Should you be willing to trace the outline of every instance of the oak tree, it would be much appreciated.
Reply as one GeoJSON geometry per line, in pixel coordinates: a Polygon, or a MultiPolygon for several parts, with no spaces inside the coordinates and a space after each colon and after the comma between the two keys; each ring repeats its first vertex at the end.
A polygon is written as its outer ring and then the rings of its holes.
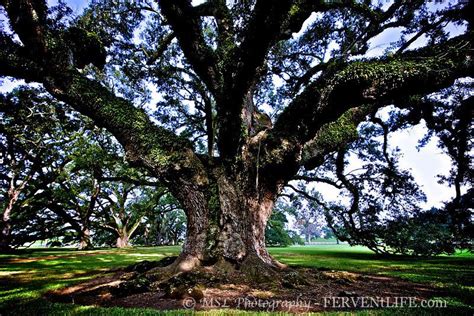
{"type": "Polygon", "coordinates": [[[240,266],[241,271],[282,267],[265,249],[265,228],[281,189],[302,169],[310,170],[324,163],[326,157],[357,138],[357,125],[381,107],[392,104],[406,107],[424,96],[450,86],[459,78],[471,76],[473,68],[470,3],[459,3],[432,10],[426,0],[394,1],[388,4],[366,1],[262,0],[238,1],[210,0],[195,5],[191,0],[119,1],[94,0],[81,16],[71,18],[64,4],[48,9],[45,0],[0,0],[10,26],[0,34],[0,75],[41,83],[52,96],[92,119],[97,126],[106,128],[122,145],[131,164],[143,167],[160,180],[179,201],[187,216],[187,236],[181,254],[172,267],[177,271],[190,270],[202,264],[230,263],[240,266]],[[404,35],[387,54],[376,58],[366,57],[372,38],[392,28],[404,29],[404,35]],[[466,32],[452,38],[444,29],[448,23],[464,25],[466,32]],[[409,46],[421,36],[428,40],[424,47],[413,49],[409,46]]]}

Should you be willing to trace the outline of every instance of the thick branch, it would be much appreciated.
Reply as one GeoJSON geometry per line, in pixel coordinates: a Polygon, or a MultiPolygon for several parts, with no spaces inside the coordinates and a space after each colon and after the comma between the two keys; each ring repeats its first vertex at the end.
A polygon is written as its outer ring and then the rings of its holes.
{"type": "Polygon", "coordinates": [[[467,34],[448,41],[442,44],[402,54],[400,57],[353,62],[344,67],[338,66],[338,71],[332,70],[330,74],[323,75],[320,79],[309,86],[298,96],[293,101],[278,118],[275,126],[262,141],[262,170],[270,170],[270,174],[288,180],[295,175],[290,170],[297,170],[299,166],[304,165],[306,169],[311,169],[321,164],[326,154],[336,151],[357,137],[357,125],[368,114],[380,107],[395,103],[404,103],[411,95],[425,95],[450,85],[458,78],[472,75],[471,35],[467,34]],[[302,153],[298,148],[303,149],[302,153]]]}
{"type": "Polygon", "coordinates": [[[232,58],[228,61],[231,63],[226,66],[226,73],[232,76],[233,90],[233,95],[243,99],[251,86],[258,70],[262,65],[270,48],[280,36],[283,24],[291,7],[292,1],[286,0],[282,1],[258,0],[255,6],[252,18],[245,32],[244,39],[240,46],[236,46],[231,54],[232,58]]]}
{"type": "Polygon", "coordinates": [[[190,0],[161,0],[159,1],[162,12],[171,26],[179,42],[181,48],[189,63],[192,65],[193,69],[206,84],[209,90],[215,94],[220,90],[220,76],[217,64],[217,59],[215,54],[209,46],[205,42],[201,27],[200,17],[195,12],[190,0]]]}
{"type": "Polygon", "coordinates": [[[186,140],[177,136],[173,133],[152,123],[146,113],[125,99],[116,96],[98,82],[86,77],[76,70],[67,68],[60,73],[50,73],[21,55],[21,47],[3,37],[0,53],[0,63],[2,75],[10,76],[27,80],[41,82],[50,93],[58,99],[68,104],[84,115],[91,117],[98,126],[105,128],[113,134],[126,149],[128,159],[141,164],[152,170],[157,176],[168,178],[177,169],[183,168],[188,170],[202,181],[206,178],[203,168],[199,160],[192,151],[192,145],[186,140]]]}
{"type": "Polygon", "coordinates": [[[144,111],[136,108],[126,100],[116,96],[97,82],[86,78],[76,71],[72,70],[62,75],[51,78],[44,83],[49,92],[59,99],[67,103],[83,114],[91,117],[98,126],[104,127],[112,133],[126,149],[129,160],[143,163],[147,167],[162,176],[173,168],[183,163],[190,167],[196,166],[196,158],[192,152],[192,146],[186,140],[179,137],[173,133],[152,123],[144,111]]]}
{"type": "Polygon", "coordinates": [[[324,162],[325,156],[346,146],[346,144],[357,139],[358,135],[357,127],[360,122],[364,121],[367,115],[372,112],[375,107],[368,105],[350,109],[334,122],[328,123],[322,126],[313,139],[305,143],[302,154],[302,159],[301,163],[308,171],[320,165],[324,162]]]}
{"type": "Polygon", "coordinates": [[[380,106],[392,103],[396,99],[415,94],[425,94],[435,91],[452,84],[455,79],[472,74],[473,66],[471,55],[470,35],[460,36],[437,46],[424,48],[404,54],[397,58],[390,58],[365,61],[359,61],[351,63],[333,75],[323,75],[321,79],[308,86],[289,106],[278,119],[275,125],[274,134],[295,135],[300,141],[305,142],[314,137],[323,125],[336,119],[344,113],[347,109],[365,104],[376,104],[380,106]]]}
{"type": "Polygon", "coordinates": [[[12,27],[18,35],[25,46],[29,47],[32,56],[38,57],[46,55],[47,47],[44,32],[45,34],[45,27],[47,11],[46,1],[42,0],[2,0],[0,4],[4,6],[11,22],[12,27]]]}

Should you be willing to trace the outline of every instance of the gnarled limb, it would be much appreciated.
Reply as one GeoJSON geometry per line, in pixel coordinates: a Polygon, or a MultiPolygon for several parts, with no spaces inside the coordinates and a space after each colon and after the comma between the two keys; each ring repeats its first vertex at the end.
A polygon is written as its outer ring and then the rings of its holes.
{"type": "Polygon", "coordinates": [[[220,91],[221,85],[220,71],[218,67],[217,58],[214,52],[205,42],[201,27],[200,16],[195,13],[195,8],[191,5],[191,1],[187,0],[160,0],[159,2],[162,13],[170,24],[179,42],[184,54],[189,62],[193,67],[193,69],[206,84],[208,88],[214,95],[220,91]]]}
{"type": "Polygon", "coordinates": [[[423,94],[436,91],[453,83],[455,79],[473,74],[473,65],[471,57],[471,34],[459,36],[439,45],[406,53],[399,57],[360,62],[353,62],[345,66],[337,66],[337,70],[332,75],[324,76],[307,87],[284,111],[277,120],[273,133],[288,135],[295,135],[300,141],[305,142],[312,138],[323,125],[336,119],[350,108],[377,101],[378,106],[389,104],[395,99],[414,94],[423,94]]]}
{"type": "Polygon", "coordinates": [[[98,126],[104,127],[112,133],[126,149],[128,158],[136,163],[143,165],[152,170],[159,176],[166,178],[174,171],[185,169],[201,170],[196,183],[205,183],[206,174],[198,157],[194,155],[191,144],[186,140],[177,136],[173,133],[152,123],[147,114],[142,110],[135,107],[128,101],[115,95],[99,83],[86,77],[76,70],[69,68],[60,73],[51,73],[26,58],[22,59],[14,53],[21,52],[21,48],[10,41],[7,46],[2,45],[0,52],[0,65],[9,65],[2,69],[2,75],[8,75],[27,80],[41,82],[50,93],[58,99],[65,102],[83,114],[92,118],[98,126]]]}
{"type": "Polygon", "coordinates": [[[341,138],[341,145],[333,139],[333,148],[323,141],[327,135],[326,131],[329,123],[344,118],[343,114],[350,109],[365,105],[369,105],[372,109],[360,112],[361,116],[354,116],[351,124],[356,126],[366,115],[380,107],[407,99],[410,95],[425,94],[436,91],[453,83],[457,78],[472,75],[473,71],[471,44],[471,33],[451,39],[444,43],[435,46],[406,53],[399,57],[360,62],[353,62],[346,65],[336,65],[331,74],[324,75],[306,88],[301,94],[297,96],[278,118],[274,128],[269,133],[267,139],[273,142],[264,144],[275,149],[269,152],[270,156],[288,146],[287,141],[304,144],[303,156],[299,163],[306,164],[308,168],[317,166],[327,152],[326,147],[335,150],[346,142],[352,140],[351,133],[341,138]],[[281,145],[277,146],[274,142],[280,139],[281,145]],[[317,145],[322,143],[326,146],[317,145]]]}
{"type": "Polygon", "coordinates": [[[313,169],[317,166],[323,163],[326,155],[345,147],[349,143],[358,137],[357,127],[360,122],[364,121],[366,117],[369,113],[373,112],[374,106],[368,106],[368,105],[350,109],[346,112],[334,122],[328,123],[322,126],[313,139],[305,143],[302,153],[302,159],[301,164],[308,170],[313,169]]]}

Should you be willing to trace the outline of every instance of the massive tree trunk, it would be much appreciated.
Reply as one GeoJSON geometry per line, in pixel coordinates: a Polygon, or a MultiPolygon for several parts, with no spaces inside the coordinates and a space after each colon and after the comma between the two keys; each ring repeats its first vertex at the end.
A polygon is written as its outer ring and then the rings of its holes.
{"type": "Polygon", "coordinates": [[[263,192],[258,192],[251,190],[245,185],[230,181],[226,176],[220,176],[218,180],[219,197],[220,205],[220,212],[217,225],[218,229],[217,242],[212,254],[220,259],[230,260],[239,263],[244,263],[250,260],[256,260],[273,267],[279,266],[270,256],[265,247],[265,230],[267,222],[270,216],[276,198],[276,194],[269,191],[263,192]]]}
{"type": "Polygon", "coordinates": [[[265,229],[278,193],[274,185],[272,189],[262,183],[257,188],[255,179],[249,177],[249,173],[245,172],[235,175],[229,175],[221,169],[215,169],[214,174],[214,183],[205,190],[192,186],[181,186],[179,192],[174,192],[182,204],[187,216],[187,234],[183,250],[174,267],[179,271],[188,271],[200,265],[231,265],[238,269],[244,270],[262,267],[271,269],[285,267],[270,256],[265,246],[265,229]],[[216,190],[208,189],[215,186],[216,190]]]}

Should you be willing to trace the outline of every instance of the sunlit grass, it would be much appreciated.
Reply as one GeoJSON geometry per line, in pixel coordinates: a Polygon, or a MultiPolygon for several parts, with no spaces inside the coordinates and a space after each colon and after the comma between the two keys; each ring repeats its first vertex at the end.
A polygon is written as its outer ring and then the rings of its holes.
{"type": "MultiPolygon", "coordinates": [[[[23,315],[155,315],[181,315],[192,314],[188,311],[163,312],[145,309],[106,308],[78,306],[70,304],[58,304],[49,302],[40,297],[45,292],[88,280],[111,269],[126,266],[144,260],[158,260],[167,256],[176,255],[181,251],[179,246],[166,247],[113,249],[101,249],[85,251],[78,251],[71,249],[37,249],[27,250],[11,255],[0,254],[0,314],[23,315]]],[[[453,256],[440,256],[431,258],[380,257],[363,247],[351,247],[347,245],[319,245],[302,247],[271,248],[270,252],[278,259],[286,264],[325,269],[347,271],[399,277],[410,281],[428,283],[444,288],[449,292],[450,306],[458,305],[465,309],[467,304],[472,304],[474,297],[474,256],[470,253],[460,253],[453,256]]],[[[225,310],[197,313],[199,315],[271,315],[268,313],[260,313],[225,310]]],[[[405,315],[402,311],[393,310],[389,311],[360,311],[357,315],[392,314],[405,315]]],[[[337,316],[344,313],[329,313],[337,316]]]]}

